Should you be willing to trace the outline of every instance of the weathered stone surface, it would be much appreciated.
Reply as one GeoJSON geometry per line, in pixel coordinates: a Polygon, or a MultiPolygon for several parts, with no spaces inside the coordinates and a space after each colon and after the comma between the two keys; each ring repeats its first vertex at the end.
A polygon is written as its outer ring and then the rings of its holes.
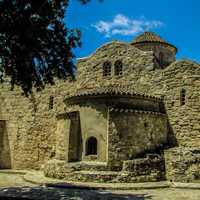
{"type": "Polygon", "coordinates": [[[1,121],[4,121],[5,125],[0,134],[0,140],[2,144],[0,148],[0,160],[4,160],[0,162],[0,168],[11,168],[15,169],[32,168],[39,168],[45,162],[43,161],[55,156],[56,144],[56,136],[55,134],[57,125],[57,121],[56,114],[64,110],[64,105],[63,101],[64,97],[68,91],[65,90],[66,87],[70,88],[73,83],[63,82],[60,81],[56,86],[48,87],[42,92],[38,92],[27,98],[21,95],[22,91],[16,87],[14,91],[10,91],[10,86],[9,82],[6,82],[1,85],[0,94],[1,101],[0,118],[1,121]],[[54,105],[53,109],[49,109],[49,98],[52,94],[54,97],[54,105]]]}
{"type": "Polygon", "coordinates": [[[173,149],[166,150],[165,153],[166,174],[166,178],[169,180],[183,182],[181,181],[187,182],[193,180],[199,180],[200,178],[200,149],[188,148],[171,148],[173,149]]]}
{"type": "Polygon", "coordinates": [[[121,170],[123,161],[133,159],[139,154],[158,149],[162,149],[165,144],[167,144],[167,121],[164,115],[155,115],[151,113],[145,112],[147,113],[135,113],[111,112],[109,116],[108,145],[108,163],[111,169],[117,169],[121,170]]]}

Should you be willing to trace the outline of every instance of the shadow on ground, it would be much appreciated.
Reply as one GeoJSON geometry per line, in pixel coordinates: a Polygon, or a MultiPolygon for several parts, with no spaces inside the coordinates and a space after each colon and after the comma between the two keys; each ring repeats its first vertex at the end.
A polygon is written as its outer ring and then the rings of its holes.
{"type": "Polygon", "coordinates": [[[67,199],[76,200],[149,200],[153,199],[147,194],[122,194],[106,190],[100,189],[96,189],[88,187],[76,186],[68,184],[64,186],[66,187],[48,187],[43,186],[33,187],[19,187],[1,188],[0,191],[0,199],[7,200],[14,200],[12,199],[21,200],[54,200],[69,200],[67,199]]]}

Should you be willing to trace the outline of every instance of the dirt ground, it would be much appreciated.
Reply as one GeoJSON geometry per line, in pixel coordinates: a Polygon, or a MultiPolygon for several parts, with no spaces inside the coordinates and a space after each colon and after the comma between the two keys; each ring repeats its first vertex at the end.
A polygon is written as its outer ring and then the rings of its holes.
{"type": "Polygon", "coordinates": [[[0,197],[5,196],[16,197],[28,199],[36,199],[47,200],[45,199],[52,200],[63,200],[67,199],[80,200],[111,200],[115,199],[130,200],[200,200],[200,190],[182,189],[178,189],[170,188],[162,189],[140,190],[129,190],[124,191],[118,190],[119,191],[103,190],[93,190],[74,188],[69,189],[57,188],[52,188],[35,185],[27,182],[23,180],[23,175],[19,174],[10,174],[0,173],[0,197]]]}

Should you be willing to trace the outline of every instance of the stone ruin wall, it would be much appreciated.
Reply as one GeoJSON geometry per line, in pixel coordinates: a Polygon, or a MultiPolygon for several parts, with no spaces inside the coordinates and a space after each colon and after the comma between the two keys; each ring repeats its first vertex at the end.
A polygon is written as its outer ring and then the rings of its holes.
{"type": "Polygon", "coordinates": [[[145,152],[157,150],[164,147],[167,143],[167,134],[168,130],[166,117],[162,114],[156,114],[149,112],[122,112],[118,111],[111,111],[109,115],[109,119],[108,142],[108,164],[112,170],[116,171],[117,170],[122,170],[122,166],[123,162],[127,160],[131,160],[135,158],[140,154],[144,154],[145,152]]]}
{"type": "Polygon", "coordinates": [[[174,148],[166,150],[165,151],[165,159],[166,175],[166,179],[170,181],[183,182],[188,182],[200,179],[200,170],[199,172],[200,166],[200,150],[195,148],[174,148]]]}
{"type": "Polygon", "coordinates": [[[124,181],[125,182],[134,182],[132,181],[139,182],[148,182],[165,180],[165,161],[163,155],[153,154],[147,154],[145,158],[139,158],[132,160],[128,160],[123,162],[123,170],[122,168],[123,173],[125,173],[129,174],[124,181]]]}
{"type": "Polygon", "coordinates": [[[22,96],[22,91],[17,87],[12,91],[10,91],[10,86],[9,82],[1,83],[0,94],[1,103],[0,108],[0,120],[5,123],[5,127],[1,129],[0,138],[3,142],[0,146],[0,168],[5,168],[22,169],[33,168],[37,169],[41,167],[45,160],[49,160],[50,158],[55,156],[55,134],[57,123],[56,116],[58,112],[63,111],[65,106],[63,102],[64,97],[69,91],[65,88],[71,88],[72,83],[68,83],[61,82],[55,86],[49,87],[48,85],[45,90],[41,92],[34,93],[27,98],[27,97],[22,96]],[[49,109],[49,99],[50,95],[54,97],[54,105],[53,109],[49,109]]]}

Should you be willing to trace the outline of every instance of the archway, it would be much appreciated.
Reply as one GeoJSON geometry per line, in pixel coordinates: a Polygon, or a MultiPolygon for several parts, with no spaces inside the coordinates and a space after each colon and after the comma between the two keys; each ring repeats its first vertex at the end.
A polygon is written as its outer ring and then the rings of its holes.
{"type": "Polygon", "coordinates": [[[88,139],[86,143],[86,155],[97,155],[97,139],[95,137],[92,137],[88,138],[88,139]]]}

